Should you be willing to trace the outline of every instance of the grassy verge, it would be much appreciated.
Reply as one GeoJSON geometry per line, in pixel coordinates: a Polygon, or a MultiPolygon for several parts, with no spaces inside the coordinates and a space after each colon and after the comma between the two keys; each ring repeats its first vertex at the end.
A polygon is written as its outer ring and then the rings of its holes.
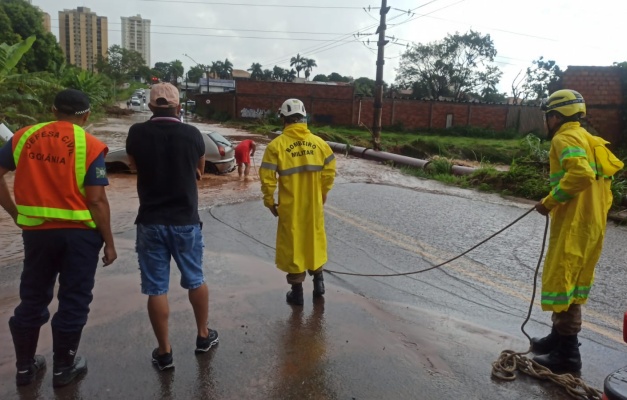
{"type": "MultiPolygon", "coordinates": [[[[384,131],[381,135],[381,142],[384,151],[432,161],[426,170],[407,167],[400,168],[403,173],[422,178],[437,180],[444,183],[465,188],[473,188],[483,191],[535,200],[540,200],[550,192],[548,154],[550,144],[531,134],[523,137],[511,132],[504,132],[501,138],[495,137],[495,132],[476,128],[466,129],[459,128],[455,130],[428,132],[402,132],[384,131]],[[454,164],[469,165],[480,165],[473,174],[466,176],[454,176],[450,170],[454,164]],[[506,171],[495,168],[499,164],[509,166],[506,171]]],[[[356,146],[371,147],[371,135],[367,130],[350,128],[322,126],[310,126],[311,131],[326,140],[356,146]]],[[[281,128],[276,121],[263,121],[248,123],[229,121],[226,125],[265,135],[281,128]]],[[[614,209],[619,208],[620,204],[627,193],[627,173],[623,171],[614,178],[612,189],[614,196],[614,209]]],[[[615,151],[622,160],[627,159],[627,148],[615,151]]]]}

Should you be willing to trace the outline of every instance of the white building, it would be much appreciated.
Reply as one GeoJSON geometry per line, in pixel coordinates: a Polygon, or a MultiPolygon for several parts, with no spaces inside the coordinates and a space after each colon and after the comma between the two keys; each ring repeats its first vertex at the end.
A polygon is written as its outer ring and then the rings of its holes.
{"type": "Polygon", "coordinates": [[[130,17],[121,17],[122,25],[122,47],[126,49],[136,51],[142,55],[147,66],[151,66],[150,53],[150,25],[151,21],[147,19],[142,19],[140,15],[130,17]]]}

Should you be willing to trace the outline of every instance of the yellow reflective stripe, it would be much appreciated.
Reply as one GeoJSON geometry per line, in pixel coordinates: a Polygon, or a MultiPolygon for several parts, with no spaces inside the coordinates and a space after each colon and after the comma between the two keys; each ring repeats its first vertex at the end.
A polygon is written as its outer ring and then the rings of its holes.
{"type": "Polygon", "coordinates": [[[549,305],[558,305],[569,304],[572,298],[587,299],[592,286],[577,286],[568,292],[542,292],[541,297],[541,303],[549,305]]]}
{"type": "Polygon", "coordinates": [[[277,165],[275,164],[270,163],[266,162],[262,162],[261,167],[262,168],[263,168],[275,171],[277,170],[277,165]]]}
{"type": "Polygon", "coordinates": [[[41,218],[28,217],[20,214],[18,214],[17,221],[18,224],[24,226],[37,226],[42,224],[46,221],[45,220],[41,218]]]}
{"type": "Polygon", "coordinates": [[[37,217],[47,219],[55,219],[73,221],[87,221],[93,219],[89,210],[73,210],[45,207],[31,206],[17,205],[18,213],[30,217],[37,217]]]}
{"type": "Polygon", "coordinates": [[[551,193],[554,198],[559,202],[562,203],[572,199],[574,196],[568,193],[561,189],[559,183],[553,188],[553,189],[551,193]]]}
{"type": "Polygon", "coordinates": [[[21,135],[20,139],[15,147],[15,151],[13,153],[14,162],[17,168],[18,163],[22,150],[30,136],[34,133],[47,125],[51,124],[53,122],[48,122],[44,123],[41,123],[33,126],[21,135]]]}
{"type": "Polygon", "coordinates": [[[560,156],[560,164],[562,163],[564,159],[578,157],[587,157],[587,153],[586,152],[583,148],[575,146],[570,146],[572,147],[566,147],[562,152],[560,156]]]}
{"type": "MultiPolygon", "coordinates": [[[[18,225],[25,226],[38,226],[42,224],[47,221],[46,219],[33,217],[29,217],[19,214],[18,213],[17,221],[18,225]]],[[[97,227],[94,221],[75,221],[78,223],[82,223],[89,227],[94,229],[97,227]]],[[[66,221],[69,222],[74,222],[72,221],[66,221]]]]}
{"type": "Polygon", "coordinates": [[[565,176],[565,171],[561,171],[553,174],[550,174],[549,181],[550,179],[550,186],[553,187],[559,183],[561,179],[565,176]]]}
{"type": "Polygon", "coordinates": [[[85,196],[84,184],[84,180],[86,175],[86,160],[87,156],[86,145],[86,140],[85,131],[80,126],[74,125],[75,153],[75,164],[76,180],[77,186],[81,194],[85,196]]]}

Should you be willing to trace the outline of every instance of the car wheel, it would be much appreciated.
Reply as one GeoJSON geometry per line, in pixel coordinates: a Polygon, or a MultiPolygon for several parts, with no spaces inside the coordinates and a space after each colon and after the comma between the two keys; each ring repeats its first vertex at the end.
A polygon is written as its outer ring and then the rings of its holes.
{"type": "Polygon", "coordinates": [[[209,172],[217,175],[219,174],[219,170],[218,169],[214,164],[210,162],[206,162],[205,165],[205,172],[209,172]]]}

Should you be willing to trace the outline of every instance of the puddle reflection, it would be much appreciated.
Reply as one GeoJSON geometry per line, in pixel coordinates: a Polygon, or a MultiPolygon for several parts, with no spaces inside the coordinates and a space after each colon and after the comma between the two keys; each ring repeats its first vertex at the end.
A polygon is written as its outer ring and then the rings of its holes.
{"type": "Polygon", "coordinates": [[[315,398],[336,398],[337,396],[331,388],[330,382],[331,378],[328,374],[327,367],[327,345],[324,312],[324,297],[314,299],[313,308],[308,317],[305,317],[304,307],[292,306],[291,316],[285,322],[284,330],[279,340],[278,373],[276,385],[274,389],[273,398],[301,398],[303,393],[316,394],[315,398]]]}

